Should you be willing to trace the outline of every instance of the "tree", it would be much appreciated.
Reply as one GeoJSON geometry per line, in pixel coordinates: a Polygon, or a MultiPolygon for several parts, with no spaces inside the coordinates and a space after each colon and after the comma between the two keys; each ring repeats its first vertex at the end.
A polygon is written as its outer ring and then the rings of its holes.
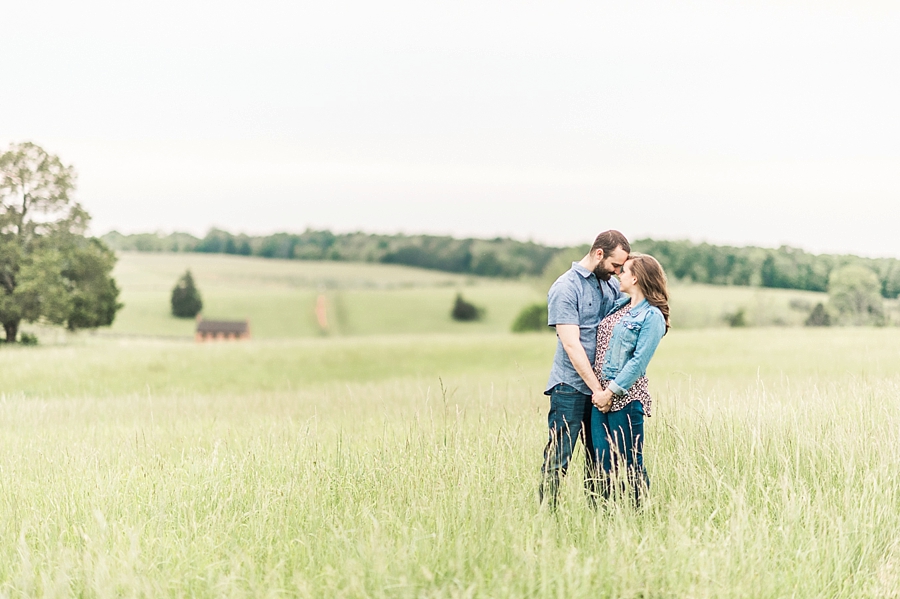
{"type": "Polygon", "coordinates": [[[835,270],[830,274],[828,291],[830,304],[844,322],[851,324],[882,324],[884,320],[884,314],[883,301],[881,295],[881,283],[876,273],[863,266],[857,265],[848,265],[835,270]]]}
{"type": "Polygon", "coordinates": [[[66,325],[69,330],[73,330],[111,325],[117,311],[123,306],[118,301],[119,289],[114,279],[109,276],[116,262],[115,254],[97,238],[81,240],[71,248],[63,275],[69,283],[68,289],[71,299],[71,307],[66,325]]]}
{"type": "Polygon", "coordinates": [[[110,325],[120,305],[117,301],[119,291],[110,275],[116,258],[102,242],[85,236],[89,216],[71,196],[75,180],[74,169],[33,143],[12,144],[0,157],[0,317],[8,343],[15,342],[21,322],[42,321],[53,324],[62,324],[72,329],[110,325]]]}
{"type": "Polygon", "coordinates": [[[192,318],[199,314],[202,309],[202,300],[199,292],[195,285],[191,272],[188,269],[178,281],[172,292],[171,301],[172,314],[177,317],[182,318],[192,318]]]}

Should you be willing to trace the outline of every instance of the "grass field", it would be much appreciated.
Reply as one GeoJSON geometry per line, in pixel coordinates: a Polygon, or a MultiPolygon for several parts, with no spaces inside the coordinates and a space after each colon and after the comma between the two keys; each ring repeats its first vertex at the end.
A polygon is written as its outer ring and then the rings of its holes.
{"type": "MultiPolygon", "coordinates": [[[[190,267],[204,298],[204,314],[207,318],[250,319],[253,336],[262,340],[322,336],[314,315],[317,296],[323,293],[327,300],[330,335],[420,334],[425,333],[506,333],[520,310],[531,303],[545,301],[546,291],[539,283],[471,277],[398,266],[336,262],[292,261],[190,253],[172,254],[122,253],[115,272],[125,304],[109,333],[125,335],[190,337],[195,322],[170,316],[169,298],[176,279],[190,267]],[[484,320],[474,323],[455,323],[450,317],[450,310],[457,292],[486,310],[484,320]]],[[[672,285],[673,326],[680,328],[725,327],[723,315],[744,309],[748,326],[801,325],[808,313],[790,308],[791,299],[811,304],[824,299],[824,294],[787,290],[697,285],[672,285]]]]}
{"type": "Polygon", "coordinates": [[[0,593],[4,596],[619,597],[900,597],[900,403],[900,338],[894,329],[677,329],[664,339],[650,372],[656,414],[648,422],[647,460],[653,487],[643,513],[618,503],[594,513],[584,505],[577,468],[564,487],[562,508],[556,515],[540,510],[534,496],[546,424],[546,399],[541,394],[554,342],[550,335],[459,334],[316,338],[205,345],[162,340],[77,338],[64,347],[2,348],[3,374],[0,389],[0,593]]]}
{"type": "Polygon", "coordinates": [[[591,511],[580,492],[580,463],[564,485],[561,508],[556,515],[538,507],[536,494],[548,403],[542,392],[555,344],[553,335],[507,333],[519,308],[545,297],[537,283],[480,279],[393,266],[280,261],[192,254],[123,254],[116,271],[126,305],[110,332],[68,335],[42,328],[40,347],[0,347],[0,596],[399,597],[900,597],[900,335],[895,328],[804,329],[800,325],[806,313],[790,306],[821,301],[824,296],[793,291],[674,285],[672,328],[649,370],[656,414],[647,422],[647,464],[653,488],[641,513],[622,501],[591,511]],[[188,267],[193,268],[210,318],[250,318],[255,340],[239,343],[189,344],[194,324],[168,315],[168,297],[175,280],[188,267]],[[488,310],[482,323],[454,323],[448,313],[457,291],[488,310]],[[326,294],[331,329],[324,334],[313,319],[317,295],[326,294]],[[723,315],[741,309],[752,328],[724,328],[723,315]]]}

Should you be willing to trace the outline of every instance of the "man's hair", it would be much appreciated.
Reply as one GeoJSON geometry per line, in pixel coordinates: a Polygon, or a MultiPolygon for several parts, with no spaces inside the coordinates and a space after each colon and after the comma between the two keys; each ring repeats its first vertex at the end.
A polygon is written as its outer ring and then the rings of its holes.
{"type": "Polygon", "coordinates": [[[609,230],[601,233],[597,236],[591,248],[591,254],[601,248],[604,253],[604,258],[607,258],[620,246],[627,254],[631,254],[631,248],[629,243],[625,236],[620,232],[615,230],[609,230]]]}

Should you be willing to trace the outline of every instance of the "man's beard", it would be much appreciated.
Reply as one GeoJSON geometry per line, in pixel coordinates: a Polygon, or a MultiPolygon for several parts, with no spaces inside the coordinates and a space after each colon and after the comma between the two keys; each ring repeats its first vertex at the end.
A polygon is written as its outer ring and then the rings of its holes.
{"type": "Polygon", "coordinates": [[[602,262],[593,269],[593,273],[594,273],[598,280],[605,281],[609,281],[614,272],[606,270],[602,262]]]}

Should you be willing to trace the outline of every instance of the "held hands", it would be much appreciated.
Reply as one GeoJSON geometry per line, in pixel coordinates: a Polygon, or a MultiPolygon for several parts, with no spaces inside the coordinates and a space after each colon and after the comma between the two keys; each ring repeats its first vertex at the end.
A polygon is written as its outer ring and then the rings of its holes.
{"type": "Polygon", "coordinates": [[[599,409],[603,413],[608,413],[611,408],[613,393],[608,389],[604,390],[600,390],[593,393],[592,400],[593,405],[599,409]]]}

